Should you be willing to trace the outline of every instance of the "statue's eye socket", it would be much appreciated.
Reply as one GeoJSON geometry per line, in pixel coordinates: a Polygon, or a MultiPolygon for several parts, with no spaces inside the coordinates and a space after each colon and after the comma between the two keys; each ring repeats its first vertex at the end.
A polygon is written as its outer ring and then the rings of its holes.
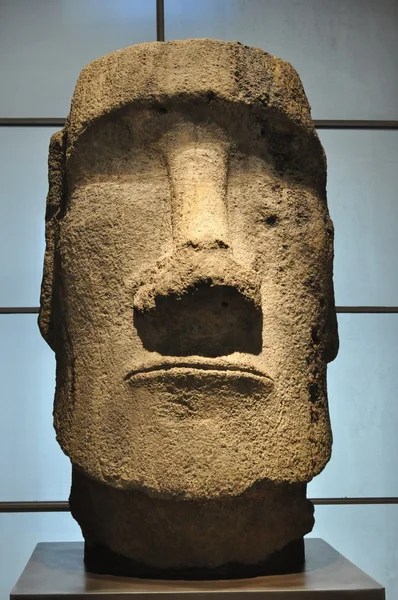
{"type": "Polygon", "coordinates": [[[278,217],[275,215],[270,215],[264,218],[264,223],[270,227],[273,227],[277,225],[278,221],[278,217]]]}

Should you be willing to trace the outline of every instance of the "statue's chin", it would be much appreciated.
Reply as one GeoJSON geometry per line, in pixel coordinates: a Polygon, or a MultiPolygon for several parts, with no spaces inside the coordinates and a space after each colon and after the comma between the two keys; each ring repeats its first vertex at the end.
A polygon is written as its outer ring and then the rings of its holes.
{"type": "Polygon", "coordinates": [[[140,491],[154,498],[204,500],[237,497],[261,481],[303,483],[310,481],[315,474],[313,449],[308,440],[308,413],[302,404],[294,401],[281,395],[279,381],[249,367],[238,368],[234,365],[206,368],[202,362],[198,366],[179,364],[142,369],[131,373],[112,387],[115,391],[111,402],[102,401],[96,419],[89,418],[87,398],[76,397],[75,408],[83,418],[73,420],[70,427],[65,419],[57,419],[58,439],[74,465],[89,478],[116,489],[130,491],[140,491]]]}
{"type": "Polygon", "coordinates": [[[126,397],[130,404],[125,420],[117,419],[112,424],[112,430],[115,440],[121,440],[123,463],[114,468],[111,460],[102,459],[102,481],[118,489],[138,489],[152,496],[167,498],[182,498],[204,499],[237,496],[257,481],[264,478],[264,442],[272,436],[273,420],[267,403],[273,389],[273,382],[267,377],[238,370],[197,369],[180,367],[136,375],[127,382],[126,397]]]}

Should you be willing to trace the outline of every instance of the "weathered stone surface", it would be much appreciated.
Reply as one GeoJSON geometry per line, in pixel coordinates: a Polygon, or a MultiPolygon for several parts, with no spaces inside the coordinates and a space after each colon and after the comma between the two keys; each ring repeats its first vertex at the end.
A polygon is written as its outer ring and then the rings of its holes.
{"type": "Polygon", "coordinates": [[[54,415],[57,438],[74,465],[71,505],[87,541],[154,569],[212,569],[229,563],[258,564],[312,529],[312,506],[305,499],[305,484],[323,469],[330,457],[331,439],[326,390],[326,364],[336,356],[338,343],[332,280],[333,228],[326,205],[326,162],[298,75],[290,65],[258,49],[213,39],[136,45],[98,59],[81,72],[65,128],[53,137],[50,148],[45,260],[40,315],[41,332],[57,355],[57,380],[54,415]]]}

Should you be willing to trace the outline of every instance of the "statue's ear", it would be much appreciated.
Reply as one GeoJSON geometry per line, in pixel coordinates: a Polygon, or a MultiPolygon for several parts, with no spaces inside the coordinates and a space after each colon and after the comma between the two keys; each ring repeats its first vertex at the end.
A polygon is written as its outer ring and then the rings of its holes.
{"type": "Polygon", "coordinates": [[[325,351],[325,361],[330,362],[336,358],[339,348],[339,343],[338,326],[334,295],[333,277],[334,243],[334,226],[329,216],[327,229],[329,233],[329,260],[328,262],[329,288],[327,296],[328,298],[326,323],[327,339],[325,351]]]}
{"type": "Polygon", "coordinates": [[[327,362],[333,361],[336,357],[338,353],[339,348],[339,344],[338,327],[335,308],[334,301],[330,301],[330,307],[328,313],[327,326],[328,334],[325,358],[327,362]]]}
{"type": "Polygon", "coordinates": [[[40,301],[40,310],[38,322],[41,333],[44,338],[53,350],[55,349],[55,341],[56,333],[54,325],[54,267],[56,244],[56,238],[58,223],[63,204],[65,171],[65,132],[62,130],[52,135],[50,143],[48,165],[49,189],[47,197],[46,210],[46,229],[45,231],[46,243],[40,301]]]}

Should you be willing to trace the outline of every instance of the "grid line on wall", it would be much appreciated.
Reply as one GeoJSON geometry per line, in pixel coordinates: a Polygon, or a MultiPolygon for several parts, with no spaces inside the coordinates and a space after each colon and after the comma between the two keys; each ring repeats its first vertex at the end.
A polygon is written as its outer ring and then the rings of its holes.
{"type": "MultiPolygon", "coordinates": [[[[330,120],[314,119],[315,128],[319,130],[329,129],[358,130],[398,130],[398,120],[330,120]]],[[[31,117],[33,118],[18,117],[12,118],[0,117],[0,127],[63,127],[67,119],[60,117],[31,117]]]]}
{"type": "MultiPolygon", "coordinates": [[[[34,513],[41,512],[70,512],[69,502],[65,501],[10,501],[6,502],[0,502],[0,513],[25,513],[29,512],[34,513]]],[[[308,498],[316,506],[367,505],[398,505],[398,497],[326,497],[322,498],[308,498]]]]}
{"type": "Polygon", "coordinates": [[[156,21],[157,37],[157,41],[161,42],[165,42],[165,25],[164,4],[164,0],[156,0],[156,21]]]}
{"type": "MultiPolygon", "coordinates": [[[[341,314],[393,314],[398,313],[398,306],[376,306],[371,305],[367,306],[336,306],[336,313],[341,314]]],[[[4,307],[0,307],[0,314],[39,314],[39,307],[34,307],[20,306],[16,307],[6,306],[4,307]]]]}

